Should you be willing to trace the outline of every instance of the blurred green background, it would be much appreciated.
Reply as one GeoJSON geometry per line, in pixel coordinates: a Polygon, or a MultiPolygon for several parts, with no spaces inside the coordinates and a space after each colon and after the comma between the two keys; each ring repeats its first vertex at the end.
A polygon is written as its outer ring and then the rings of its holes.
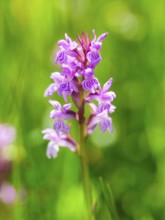
{"type": "MultiPolygon", "coordinates": [[[[85,220],[79,158],[67,149],[61,149],[57,159],[49,160],[45,154],[47,143],[42,140],[41,130],[51,125],[49,118],[50,105],[48,103],[48,99],[43,97],[44,91],[51,82],[49,77],[51,72],[59,69],[54,63],[54,51],[58,40],[64,38],[64,32],[74,39],[83,31],[88,32],[92,39],[92,29],[95,29],[97,36],[107,31],[110,33],[104,42],[101,53],[103,60],[96,69],[96,74],[103,85],[108,78],[113,77],[113,83],[112,90],[116,92],[117,97],[114,103],[117,107],[116,112],[112,115],[114,130],[112,136],[108,133],[104,135],[97,129],[89,140],[90,173],[93,187],[93,193],[98,199],[100,190],[99,179],[101,175],[105,182],[110,184],[118,214],[121,220],[165,220],[165,214],[165,79],[165,18],[164,14],[165,6],[163,0],[153,1],[145,0],[141,1],[89,0],[48,0],[0,0],[0,121],[14,125],[17,129],[17,140],[15,144],[15,159],[13,165],[13,171],[10,180],[17,189],[22,188],[27,192],[23,201],[9,206],[0,203],[0,219],[13,220],[85,220]]],[[[100,198],[100,208],[98,220],[109,220],[105,202],[100,198]]],[[[77,135],[76,125],[72,127],[74,135],[77,135]]],[[[55,94],[54,99],[59,98],[55,94]]]]}

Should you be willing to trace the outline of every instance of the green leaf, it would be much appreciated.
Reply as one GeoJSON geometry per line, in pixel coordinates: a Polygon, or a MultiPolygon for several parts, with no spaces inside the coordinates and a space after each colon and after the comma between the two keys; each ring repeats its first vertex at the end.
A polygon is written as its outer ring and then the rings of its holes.
{"type": "MultiPolygon", "coordinates": [[[[107,183],[105,184],[102,177],[100,177],[99,180],[100,190],[101,194],[100,195],[103,201],[103,202],[106,206],[108,211],[109,217],[109,219],[114,220],[119,220],[119,219],[116,208],[112,193],[112,191],[110,185],[107,183]]],[[[102,206],[102,213],[105,209],[105,206],[104,209],[102,206]]]]}

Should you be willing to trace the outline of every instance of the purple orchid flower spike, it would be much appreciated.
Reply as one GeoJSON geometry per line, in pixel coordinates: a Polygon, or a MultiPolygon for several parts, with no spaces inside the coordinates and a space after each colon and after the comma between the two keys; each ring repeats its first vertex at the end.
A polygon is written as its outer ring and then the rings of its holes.
{"type": "MultiPolygon", "coordinates": [[[[83,34],[78,36],[78,41],[74,41],[65,33],[65,40],[58,41],[59,50],[56,55],[55,62],[61,65],[61,71],[52,73],[51,78],[54,82],[49,86],[45,92],[45,96],[51,96],[55,93],[63,97],[66,104],[62,105],[57,101],[53,100],[49,101],[54,109],[50,113],[50,118],[54,120],[53,130],[46,130],[46,134],[44,138],[51,134],[52,134],[54,138],[46,138],[50,141],[48,146],[47,155],[50,157],[56,157],[59,147],[68,136],[70,141],[70,127],[65,121],[72,119],[77,120],[80,126],[83,122],[86,127],[84,133],[86,135],[91,134],[98,123],[103,133],[108,130],[112,133],[112,119],[108,116],[115,111],[115,107],[112,102],[116,96],[115,93],[109,90],[112,84],[112,78],[109,79],[101,89],[99,80],[95,76],[95,68],[102,60],[100,52],[103,40],[107,37],[108,33],[104,33],[97,37],[95,32],[93,29],[93,40],[90,40],[88,33],[81,32],[83,34]],[[86,119],[84,114],[86,105],[93,109],[91,115],[86,119]],[[68,101],[69,97],[71,97],[78,111],[71,110],[72,106],[68,101]],[[98,105],[94,107],[93,101],[97,101],[98,105]]],[[[63,146],[67,146],[66,142],[63,146]]]]}

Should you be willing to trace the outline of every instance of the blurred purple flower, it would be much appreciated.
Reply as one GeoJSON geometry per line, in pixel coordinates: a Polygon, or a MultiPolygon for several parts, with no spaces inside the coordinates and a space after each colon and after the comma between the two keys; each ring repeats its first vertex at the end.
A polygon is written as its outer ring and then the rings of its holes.
{"type": "Polygon", "coordinates": [[[9,145],[14,141],[16,136],[16,132],[14,128],[6,124],[1,124],[0,127],[0,148],[2,148],[9,145]]]}
{"type": "Polygon", "coordinates": [[[12,144],[15,140],[16,136],[16,132],[15,128],[9,125],[5,124],[1,124],[0,127],[0,199],[3,203],[7,204],[11,204],[15,202],[17,197],[17,194],[15,188],[10,184],[6,182],[7,179],[11,173],[12,167],[12,158],[9,159],[8,156],[8,152],[9,150],[12,146],[12,144]]]}
{"type": "Polygon", "coordinates": [[[11,204],[15,202],[17,198],[17,194],[15,189],[12,185],[7,183],[3,183],[0,188],[0,199],[3,203],[7,204],[11,204]]]}

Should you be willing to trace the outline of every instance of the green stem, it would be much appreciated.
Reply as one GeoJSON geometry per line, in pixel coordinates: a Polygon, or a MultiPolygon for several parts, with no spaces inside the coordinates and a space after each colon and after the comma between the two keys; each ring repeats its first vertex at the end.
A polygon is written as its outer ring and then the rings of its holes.
{"type": "Polygon", "coordinates": [[[84,192],[84,196],[87,210],[88,218],[88,220],[95,220],[92,217],[92,198],[91,193],[90,182],[88,166],[88,162],[86,150],[85,145],[85,126],[83,122],[81,125],[80,123],[80,155],[81,163],[82,179],[84,192]]]}
{"type": "Polygon", "coordinates": [[[84,112],[85,108],[84,97],[84,92],[81,88],[80,93],[80,102],[81,104],[79,110],[79,124],[80,128],[79,133],[80,131],[79,137],[80,155],[81,165],[81,169],[83,186],[85,203],[87,210],[88,218],[86,219],[90,220],[94,220],[94,218],[92,214],[92,197],[91,193],[90,180],[88,166],[88,157],[85,144],[85,135],[86,137],[85,130],[85,121],[84,112]]]}

